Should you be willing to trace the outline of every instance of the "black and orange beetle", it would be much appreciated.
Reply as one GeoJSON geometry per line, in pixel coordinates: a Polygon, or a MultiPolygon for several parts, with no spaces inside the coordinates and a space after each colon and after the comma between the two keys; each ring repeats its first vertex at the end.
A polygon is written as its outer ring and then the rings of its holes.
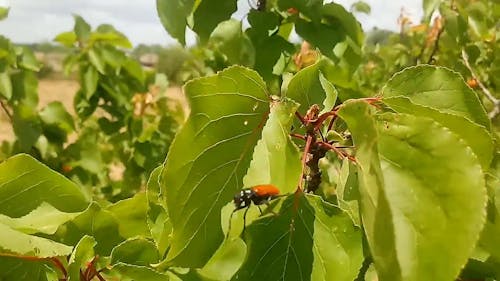
{"type": "Polygon", "coordinates": [[[244,215],[244,230],[246,226],[246,215],[252,203],[259,207],[259,211],[263,212],[258,205],[269,204],[270,201],[280,196],[280,192],[278,188],[271,184],[264,184],[262,185],[257,185],[250,188],[246,188],[241,190],[234,195],[233,201],[235,208],[231,214],[230,219],[227,235],[228,236],[230,232],[232,215],[238,210],[246,208],[244,215]]]}

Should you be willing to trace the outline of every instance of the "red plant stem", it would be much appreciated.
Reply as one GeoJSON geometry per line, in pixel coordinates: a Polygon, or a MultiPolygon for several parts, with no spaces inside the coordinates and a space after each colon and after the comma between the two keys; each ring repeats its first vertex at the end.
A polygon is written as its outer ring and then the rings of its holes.
{"type": "Polygon", "coordinates": [[[306,137],[302,135],[295,133],[291,133],[290,136],[298,138],[304,140],[306,140],[306,137]]]}
{"type": "Polygon", "coordinates": [[[302,190],[304,189],[302,187],[304,174],[305,170],[307,156],[309,152],[312,141],[312,137],[313,136],[309,135],[307,137],[306,143],[302,157],[301,164],[302,162],[302,171],[300,176],[299,183],[297,190],[303,191],[302,190]]]}
{"type": "Polygon", "coordinates": [[[68,279],[67,278],[67,272],[60,260],[55,257],[52,257],[51,260],[55,265],[62,273],[64,277],[64,280],[68,279]]]}
{"type": "Polygon", "coordinates": [[[300,113],[296,111],[295,114],[296,116],[305,127],[307,124],[307,122],[304,118],[300,113]]]}
{"type": "Polygon", "coordinates": [[[328,143],[324,142],[318,142],[318,145],[322,146],[334,151],[339,157],[340,159],[347,158],[355,163],[356,163],[356,159],[352,156],[338,149],[338,147],[336,147],[328,143]]]}

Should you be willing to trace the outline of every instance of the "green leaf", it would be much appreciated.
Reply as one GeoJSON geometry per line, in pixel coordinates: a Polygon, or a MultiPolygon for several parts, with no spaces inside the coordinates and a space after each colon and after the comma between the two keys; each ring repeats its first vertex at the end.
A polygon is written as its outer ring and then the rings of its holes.
{"type": "Polygon", "coordinates": [[[135,236],[149,236],[149,231],[146,220],[147,212],[147,201],[146,194],[143,192],[137,193],[134,197],[119,201],[116,203],[106,208],[110,213],[112,213],[119,223],[119,231],[121,236],[127,238],[135,236]]]}
{"type": "Polygon", "coordinates": [[[134,238],[125,241],[115,247],[111,253],[111,265],[119,263],[131,264],[136,265],[149,266],[152,264],[158,263],[160,257],[157,249],[154,243],[150,241],[143,238],[134,238]]]}
{"type": "Polygon", "coordinates": [[[323,0],[278,0],[277,3],[280,10],[285,11],[290,8],[294,8],[311,19],[313,21],[319,22],[320,20],[321,9],[323,5],[323,0]]]}
{"type": "Polygon", "coordinates": [[[262,137],[255,147],[249,169],[243,179],[243,186],[250,187],[262,184],[272,184],[277,187],[283,193],[294,192],[297,188],[299,180],[302,174],[301,154],[289,135],[291,126],[295,116],[294,114],[299,105],[291,100],[286,100],[272,102],[271,111],[266,124],[262,130],[262,137]]]}
{"type": "Polygon", "coordinates": [[[369,4],[363,1],[357,1],[351,5],[351,11],[356,12],[363,13],[369,15],[371,12],[371,8],[369,4]]]}
{"type": "Polygon", "coordinates": [[[274,67],[283,56],[290,57],[295,51],[295,46],[279,35],[273,35],[269,37],[263,37],[261,31],[257,29],[252,28],[246,31],[252,42],[256,51],[254,68],[267,82],[275,78],[273,71],[274,67]]]}
{"type": "Polygon", "coordinates": [[[333,66],[330,61],[326,59],[321,59],[316,63],[301,70],[290,80],[286,94],[287,97],[299,103],[300,105],[298,112],[300,112],[303,116],[312,104],[322,105],[322,112],[324,112],[332,110],[338,95],[336,90],[332,84],[323,76],[323,72],[327,70],[333,66]]]}
{"type": "Polygon", "coordinates": [[[56,272],[51,261],[45,260],[40,260],[35,262],[30,260],[26,260],[14,257],[6,257],[0,256],[0,280],[20,280],[21,277],[22,280],[39,281],[57,281],[59,280],[56,272]]]}
{"type": "Polygon", "coordinates": [[[170,244],[170,235],[172,231],[172,225],[165,206],[160,198],[160,191],[161,189],[159,180],[163,166],[160,166],[153,170],[148,181],[146,191],[148,202],[148,207],[147,222],[151,236],[155,242],[161,256],[163,256],[170,244]]]}
{"type": "Polygon", "coordinates": [[[112,25],[106,24],[101,24],[96,30],[96,32],[91,33],[89,40],[89,44],[93,44],[96,42],[102,41],[103,42],[113,46],[113,47],[132,48],[132,45],[126,36],[122,33],[116,30],[112,25]]]}
{"type": "Polygon", "coordinates": [[[457,115],[465,117],[478,124],[490,129],[490,122],[485,110],[475,92],[465,84],[460,74],[446,68],[427,65],[421,65],[408,68],[394,75],[387,83],[384,87],[382,93],[384,97],[404,96],[409,98],[415,104],[430,107],[441,112],[457,115]]]}
{"type": "Polygon", "coordinates": [[[352,135],[353,143],[356,148],[356,160],[358,168],[358,173],[361,215],[366,237],[370,247],[370,251],[378,271],[383,272],[391,272],[392,275],[386,274],[378,275],[389,280],[401,280],[398,277],[401,273],[395,252],[395,239],[394,226],[391,220],[391,212],[384,187],[384,179],[382,174],[378,152],[377,143],[378,135],[374,118],[373,108],[364,102],[353,100],[345,103],[338,112],[338,116],[342,118],[347,124],[352,135]]]}
{"type": "Polygon", "coordinates": [[[299,194],[290,196],[285,200],[278,216],[267,216],[253,222],[247,229],[245,235],[249,251],[245,262],[236,275],[238,280],[353,280],[357,275],[363,260],[362,246],[361,241],[362,237],[360,229],[354,227],[350,218],[336,207],[324,202],[318,197],[299,194]]]}
{"type": "Polygon", "coordinates": [[[351,38],[358,46],[363,46],[364,34],[361,26],[352,13],[348,12],[342,5],[334,3],[328,3],[323,6],[322,10],[322,14],[323,18],[327,21],[329,25],[334,26],[341,26],[345,34],[351,38]]]}
{"type": "Polygon", "coordinates": [[[46,202],[63,212],[76,212],[83,211],[88,205],[88,199],[81,189],[75,184],[61,175],[53,171],[27,154],[19,154],[8,159],[0,164],[0,213],[4,214],[11,217],[19,217],[27,214],[42,204],[42,202],[46,202]]]}
{"type": "Polygon", "coordinates": [[[68,281],[75,281],[80,280],[80,270],[86,268],[86,264],[94,259],[95,256],[94,249],[97,243],[93,237],[85,235],[82,238],[75,247],[73,253],[72,253],[68,262],[68,281]]]}
{"type": "Polygon", "coordinates": [[[441,0],[423,0],[423,9],[424,13],[423,17],[423,21],[428,23],[431,19],[431,17],[434,11],[437,10],[441,2],[441,0]]]}
{"type": "Polygon", "coordinates": [[[10,11],[10,7],[0,7],[0,21],[8,17],[9,11],[10,11]]]}
{"type": "Polygon", "coordinates": [[[242,24],[240,20],[230,19],[219,24],[210,36],[209,43],[211,45],[225,55],[230,64],[237,64],[252,67],[255,62],[255,50],[250,40],[242,30],[242,24]]]}
{"type": "Polygon", "coordinates": [[[222,22],[229,19],[232,14],[237,10],[237,0],[227,0],[223,1],[215,0],[203,0],[201,1],[196,1],[196,5],[195,10],[193,14],[193,21],[192,30],[197,33],[200,38],[202,43],[207,41],[210,35],[215,28],[222,22]]]}
{"type": "MultiPolygon", "coordinates": [[[[456,277],[472,252],[478,239],[485,220],[486,194],[484,178],[478,159],[456,135],[432,120],[403,114],[387,114],[382,116],[379,125],[379,146],[381,165],[395,229],[397,254],[402,274],[406,280],[451,280],[456,277]]],[[[391,272],[378,271],[381,278],[386,274],[393,276],[391,272]]]]}
{"type": "Polygon", "coordinates": [[[140,84],[144,83],[146,76],[140,63],[135,60],[131,59],[129,59],[125,61],[124,65],[123,65],[125,70],[133,77],[138,80],[140,84]]]}
{"type": "Polygon", "coordinates": [[[399,96],[400,97],[384,98],[384,103],[388,105],[397,112],[411,114],[416,116],[427,117],[431,118],[435,121],[448,128],[464,140],[471,148],[481,162],[483,169],[488,169],[493,156],[493,139],[487,130],[483,127],[475,123],[464,117],[438,111],[438,110],[425,106],[414,104],[408,98],[399,96]]]}
{"type": "Polygon", "coordinates": [[[47,234],[54,234],[57,230],[59,226],[70,220],[71,220],[80,214],[79,212],[71,213],[62,212],[45,202],[42,202],[42,204],[31,212],[22,217],[16,218],[12,218],[4,215],[0,215],[0,222],[14,229],[22,232],[28,234],[42,233],[47,234]]]}
{"type": "Polygon", "coordinates": [[[162,273],[156,271],[148,267],[121,263],[117,263],[119,264],[114,265],[112,269],[114,271],[116,271],[125,276],[134,280],[162,281],[169,281],[169,277],[162,273]]]}
{"type": "Polygon", "coordinates": [[[403,114],[385,114],[380,116],[377,125],[378,133],[374,131],[374,115],[370,114],[368,106],[361,101],[347,103],[338,114],[347,122],[357,149],[356,158],[359,165],[361,202],[363,222],[379,278],[383,280],[453,280],[467,261],[476,243],[484,222],[486,198],[484,178],[478,159],[456,134],[430,119],[403,114]]]}
{"type": "Polygon", "coordinates": [[[64,256],[68,255],[72,252],[72,247],[52,241],[48,239],[26,234],[22,232],[13,229],[4,224],[0,223],[0,252],[10,254],[25,256],[31,256],[43,258],[47,257],[64,256]]]}
{"type": "Polygon", "coordinates": [[[5,72],[0,72],[0,93],[5,99],[9,100],[12,96],[12,85],[9,74],[8,75],[7,71],[3,71],[5,72]]]}
{"type": "Polygon", "coordinates": [[[161,22],[166,30],[171,36],[175,38],[183,45],[185,45],[185,38],[186,20],[191,13],[194,5],[194,0],[157,0],[156,3],[157,7],[157,11],[161,22]]]}
{"type": "Polygon", "coordinates": [[[66,139],[66,135],[74,131],[75,127],[73,117],[67,112],[62,103],[58,101],[54,101],[45,106],[40,113],[40,118],[43,123],[44,127],[45,135],[51,134],[59,137],[63,137],[64,141],[66,139]]]}
{"type": "Polygon", "coordinates": [[[26,69],[34,71],[39,71],[41,67],[41,65],[36,58],[33,52],[30,48],[26,47],[22,47],[22,54],[21,59],[19,63],[19,65],[26,69]]]}
{"type": "Polygon", "coordinates": [[[220,224],[220,209],[231,200],[236,191],[242,189],[242,178],[246,171],[251,159],[252,150],[260,136],[260,129],[268,113],[269,107],[265,84],[256,72],[236,65],[214,75],[191,81],[185,87],[185,92],[189,100],[191,108],[190,116],[175,138],[170,148],[161,179],[162,194],[166,197],[169,215],[173,226],[172,243],[167,258],[172,264],[188,267],[200,267],[207,262],[222,241],[223,236],[220,224]]]}
{"type": "Polygon", "coordinates": [[[212,257],[202,269],[197,272],[207,278],[213,280],[230,280],[232,276],[236,273],[243,263],[245,259],[246,255],[246,250],[247,248],[243,240],[239,239],[235,239],[225,240],[218,250],[214,254],[212,257]]]}
{"type": "Polygon", "coordinates": [[[298,35],[318,48],[321,52],[321,53],[330,58],[334,58],[335,56],[333,52],[335,45],[345,40],[345,35],[343,31],[340,26],[333,26],[323,23],[316,23],[308,22],[302,19],[298,19],[295,25],[295,28],[298,35]]]}
{"type": "Polygon", "coordinates": [[[77,40],[77,36],[74,31],[71,31],[67,32],[63,32],[57,35],[54,39],[54,41],[58,42],[65,46],[66,47],[70,48],[74,46],[74,45],[77,40]]]}
{"type": "Polygon", "coordinates": [[[74,27],[74,32],[79,42],[85,42],[89,39],[91,31],[91,27],[90,26],[82,17],[78,15],[74,15],[75,24],[74,27]]]}
{"type": "Polygon", "coordinates": [[[92,65],[96,68],[98,72],[104,75],[106,74],[105,71],[105,67],[106,65],[104,60],[102,56],[101,55],[100,50],[96,48],[92,48],[88,50],[88,58],[92,65]]]}
{"type": "MultiPolygon", "coordinates": [[[[36,108],[38,104],[38,81],[36,76],[34,72],[30,71],[21,71],[16,73],[11,74],[12,92],[12,100],[17,101],[23,105],[34,108],[36,108]]],[[[17,105],[21,107],[21,104],[17,105]]],[[[34,109],[29,108],[33,111],[34,109]]]]}
{"type": "Polygon", "coordinates": [[[95,92],[97,88],[97,85],[99,77],[98,73],[94,67],[90,66],[84,71],[83,76],[82,87],[85,94],[86,99],[89,99],[95,92]]]}
{"type": "Polygon", "coordinates": [[[120,234],[118,230],[118,223],[115,217],[108,211],[101,208],[98,204],[94,202],[90,205],[88,209],[71,221],[68,222],[59,228],[56,235],[62,243],[73,245],[75,245],[86,235],[90,236],[97,241],[95,248],[96,253],[102,256],[109,256],[113,248],[118,244],[125,240],[120,234]]]}
{"type": "Polygon", "coordinates": [[[500,152],[496,152],[496,157],[493,162],[490,170],[486,177],[489,196],[488,217],[483,231],[481,235],[481,238],[478,244],[493,257],[498,261],[500,261],[500,152]]]}
{"type": "Polygon", "coordinates": [[[35,108],[29,106],[24,104],[20,104],[12,108],[13,110],[12,123],[14,132],[17,138],[17,141],[22,151],[30,151],[32,147],[36,142],[40,136],[42,132],[42,130],[39,117],[35,108]]]}

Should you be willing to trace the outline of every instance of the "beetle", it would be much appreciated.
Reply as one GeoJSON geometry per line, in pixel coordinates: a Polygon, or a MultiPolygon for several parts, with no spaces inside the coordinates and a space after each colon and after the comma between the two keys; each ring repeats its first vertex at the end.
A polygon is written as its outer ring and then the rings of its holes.
{"type": "Polygon", "coordinates": [[[270,201],[280,196],[280,192],[278,188],[271,184],[263,184],[261,185],[257,185],[250,188],[244,188],[234,195],[233,201],[235,208],[231,214],[230,219],[227,235],[228,236],[230,232],[231,226],[231,220],[234,213],[238,210],[246,208],[243,218],[244,218],[244,230],[246,226],[246,215],[252,203],[258,207],[260,212],[263,213],[259,205],[265,204],[268,205],[270,201]]]}
{"type": "Polygon", "coordinates": [[[269,184],[265,184],[263,185],[257,185],[253,187],[243,189],[235,195],[233,201],[235,206],[235,210],[246,208],[250,206],[252,202],[256,205],[268,204],[271,200],[277,198],[280,192],[276,186],[269,184]]]}

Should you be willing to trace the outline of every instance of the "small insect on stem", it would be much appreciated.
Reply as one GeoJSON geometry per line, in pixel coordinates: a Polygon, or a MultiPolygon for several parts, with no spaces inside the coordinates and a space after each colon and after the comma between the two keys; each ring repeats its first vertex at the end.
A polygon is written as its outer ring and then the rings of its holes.
{"type": "Polygon", "coordinates": [[[252,203],[256,205],[261,213],[262,215],[262,211],[259,205],[265,204],[269,206],[269,202],[274,199],[280,197],[279,193],[280,193],[279,189],[275,186],[271,184],[264,184],[262,185],[257,185],[253,187],[243,189],[235,194],[233,201],[235,208],[232,212],[230,218],[228,230],[226,235],[226,239],[228,237],[231,229],[231,222],[233,214],[238,210],[246,208],[244,215],[244,225],[243,232],[246,227],[246,215],[252,203]]]}

